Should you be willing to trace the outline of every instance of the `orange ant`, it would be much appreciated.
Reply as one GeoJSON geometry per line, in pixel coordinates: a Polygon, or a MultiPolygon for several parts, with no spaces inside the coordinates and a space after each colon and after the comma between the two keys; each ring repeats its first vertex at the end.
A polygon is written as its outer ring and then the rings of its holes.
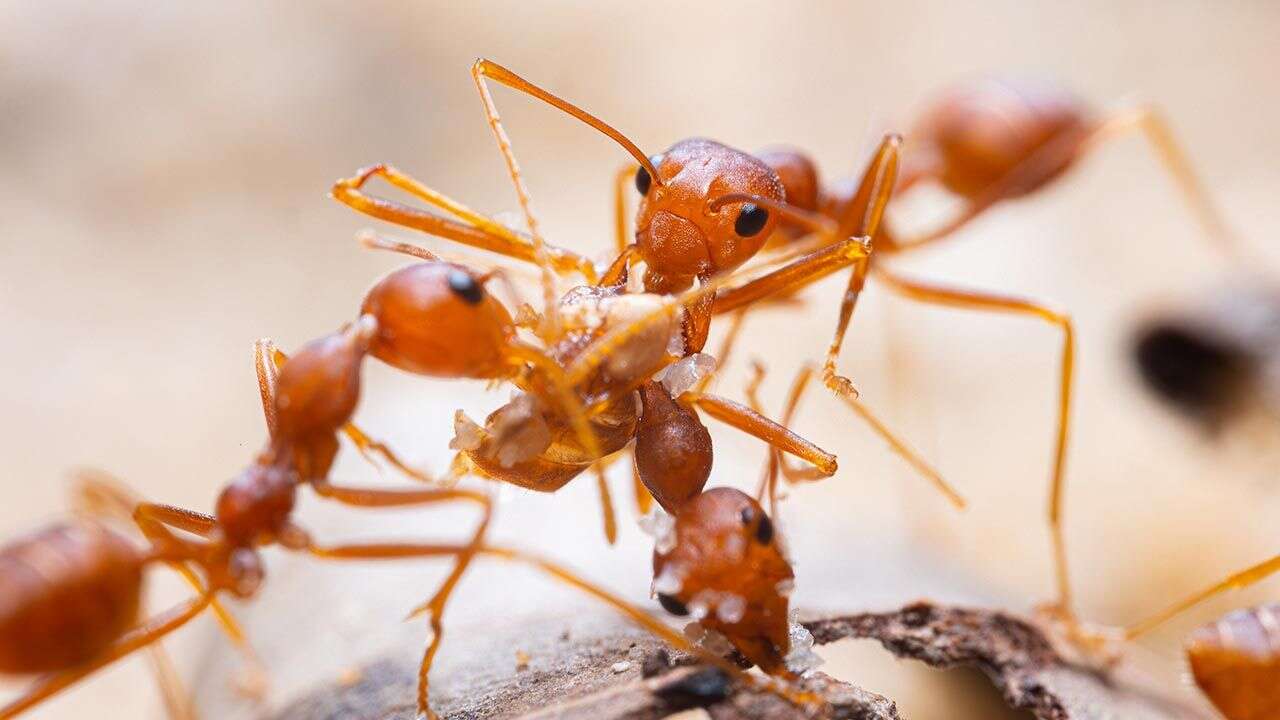
{"type": "MultiPolygon", "coordinates": [[[[697,377],[700,358],[693,355],[671,370],[665,386],[650,376],[684,354],[679,314],[687,304],[714,292],[714,283],[689,291],[672,303],[652,294],[625,294],[626,266],[604,275],[609,285],[580,286],[565,295],[554,310],[561,333],[546,353],[517,338],[517,321],[483,286],[488,277],[443,260],[422,248],[366,235],[361,239],[369,247],[399,251],[426,261],[391,272],[368,291],[361,311],[377,319],[378,330],[371,341],[370,354],[395,367],[422,375],[508,379],[524,392],[489,415],[481,427],[459,412],[452,447],[461,451],[454,465],[454,475],[469,471],[532,490],[551,492],[635,439],[641,478],[665,508],[701,491],[710,473],[710,439],[694,408],[812,464],[819,476],[831,476],[837,468],[836,457],[749,408],[722,397],[687,389],[693,379],[680,382],[675,376],[697,377]],[[680,468],[670,440],[700,435],[707,451],[705,462],[680,468]],[[578,432],[566,409],[578,414],[583,430],[578,432]],[[549,383],[560,393],[547,398],[549,383]]],[[[605,494],[606,535],[612,543],[617,529],[605,494]]],[[[400,468],[405,465],[388,452],[382,453],[400,468]]]]}
{"type": "MultiPolygon", "coordinates": [[[[441,619],[447,600],[473,558],[480,555],[527,563],[609,604],[677,648],[695,653],[741,678],[733,664],[700,650],[652,616],[554,563],[522,551],[481,544],[491,517],[492,503],[485,494],[455,489],[406,490],[340,487],[326,479],[338,448],[339,430],[367,444],[349,422],[359,398],[360,360],[371,351],[379,328],[373,316],[365,315],[343,330],[310,343],[290,359],[260,341],[256,357],[270,440],[253,464],[221,492],[213,516],[166,505],[136,502],[120,489],[99,480],[86,479],[83,493],[93,508],[132,508],[132,517],[151,544],[142,552],[99,525],[56,526],[0,550],[5,577],[19,579],[2,586],[4,615],[0,615],[0,670],[9,673],[49,673],[25,694],[0,709],[0,720],[14,717],[105,666],[166,636],[212,606],[233,639],[243,644],[243,633],[216,602],[221,592],[248,599],[256,594],[265,576],[260,550],[270,544],[323,559],[360,560],[453,557],[456,565],[433,596],[410,615],[429,615],[432,634],[420,667],[418,705],[421,715],[435,718],[429,707],[428,675],[442,636],[441,619]],[[383,543],[321,546],[291,518],[297,486],[306,483],[323,497],[357,507],[405,507],[461,500],[479,503],[484,513],[470,541],[464,544],[383,543]],[[144,566],[156,562],[169,563],[197,589],[198,596],[135,627],[144,566]],[[75,600],[86,592],[109,600],[91,608],[75,600]]],[[[802,695],[774,687],[788,698],[808,701],[802,695]]]]}
{"type": "MultiPolygon", "coordinates": [[[[899,137],[886,137],[863,177],[847,223],[838,223],[787,204],[784,188],[775,170],[758,158],[710,140],[689,139],[650,159],[622,134],[599,119],[492,62],[481,59],[472,66],[472,74],[490,126],[504,158],[529,230],[527,237],[447,197],[388,165],[373,166],[334,184],[331,196],[356,210],[376,218],[539,265],[545,309],[541,333],[550,346],[558,342],[561,332],[555,312],[554,275],[576,272],[601,286],[624,277],[631,262],[644,263],[643,285],[646,292],[670,295],[732,272],[754,257],[781,222],[807,228],[823,240],[820,246],[772,272],[715,295],[708,293],[684,308],[684,354],[700,353],[706,342],[713,314],[737,309],[764,297],[794,290],[865,259],[867,250],[861,237],[876,228],[895,182],[899,137]],[[627,243],[624,224],[619,217],[619,255],[602,275],[577,253],[550,245],[543,239],[519,167],[485,81],[493,80],[539,99],[575,117],[616,141],[640,163],[634,181],[645,197],[637,213],[639,229],[634,243],[627,243]],[[376,176],[430,205],[450,213],[457,221],[366,194],[362,186],[376,176]]],[[[846,293],[823,375],[827,385],[873,425],[895,450],[960,506],[963,500],[920,458],[861,403],[851,382],[834,371],[857,293],[846,293]]],[[[625,205],[619,192],[617,205],[621,213],[625,205]]]]}
{"type": "MultiPolygon", "coordinates": [[[[896,184],[898,194],[928,182],[937,183],[966,203],[955,217],[919,237],[903,239],[882,223],[872,235],[877,253],[857,263],[848,291],[856,298],[869,271],[893,293],[918,302],[986,312],[1009,313],[1035,318],[1055,326],[1063,333],[1057,420],[1048,507],[1057,590],[1056,602],[1046,610],[1069,619],[1075,617],[1062,524],[1062,498],[1075,357],[1075,334],[1070,315],[1025,298],[938,285],[904,277],[877,261],[944,239],[1000,202],[1026,196],[1047,186],[1105,139],[1132,128],[1144,132],[1209,235],[1229,250],[1234,243],[1164,121],[1149,107],[1128,108],[1099,118],[1071,96],[1056,90],[986,80],[948,93],[924,113],[916,126],[896,184]]],[[[811,159],[795,150],[774,150],[760,156],[780,175],[788,202],[839,223],[842,231],[855,226],[864,210],[853,183],[844,181],[825,188],[811,159]]],[[[715,312],[727,312],[746,303],[726,293],[716,299],[715,312]]],[[[777,244],[797,238],[803,229],[784,224],[771,242],[777,244]]],[[[822,374],[829,385],[835,368],[830,354],[822,374]]]]}

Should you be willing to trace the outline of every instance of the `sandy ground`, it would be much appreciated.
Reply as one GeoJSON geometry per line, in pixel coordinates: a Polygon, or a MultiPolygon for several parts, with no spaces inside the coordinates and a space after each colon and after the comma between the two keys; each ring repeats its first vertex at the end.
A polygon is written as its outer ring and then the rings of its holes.
{"type": "MultiPolygon", "coordinates": [[[[1235,227],[1258,252],[1267,254],[1280,178],[1280,103],[1273,88],[1280,9],[1260,3],[992,3],[968,13],[945,3],[673,4],[220,3],[173,6],[124,2],[0,3],[0,278],[0,336],[5,339],[0,534],[10,536],[64,513],[67,470],[87,465],[111,470],[149,497],[203,510],[264,439],[249,351],[252,339],[269,334],[290,349],[352,317],[365,286],[401,260],[358,250],[352,236],[369,223],[324,197],[331,180],[373,161],[391,161],[475,208],[515,220],[516,203],[466,70],[476,55],[492,56],[609,119],[650,152],[695,134],[751,149],[783,142],[807,148],[832,177],[851,171],[880,131],[905,127],[914,109],[947,83],[988,72],[1059,80],[1102,108],[1135,96],[1161,105],[1235,227]]],[[[1075,314],[1082,348],[1070,463],[1069,529],[1081,604],[1090,618],[1120,623],[1274,549],[1275,449],[1257,439],[1210,445],[1143,395],[1123,359],[1134,318],[1217,278],[1222,270],[1141,140],[1115,140],[1047,193],[992,213],[946,245],[903,264],[918,275],[1049,299],[1075,314]]],[[[1048,467],[1058,338],[1047,325],[907,305],[872,289],[861,307],[842,365],[885,415],[974,500],[970,512],[956,516],[830,397],[811,396],[796,428],[842,457],[837,479],[795,492],[783,519],[797,555],[801,605],[873,608],[920,596],[1028,607],[1051,592],[1042,506],[1048,467]]],[[[398,622],[440,573],[426,565],[339,568],[274,555],[262,602],[241,609],[275,674],[275,699],[341,671],[392,633],[423,631],[398,622]]],[[[603,258],[611,244],[609,180],[625,154],[588,129],[514,93],[496,92],[549,237],[603,258]]],[[[556,556],[638,601],[648,592],[648,545],[625,502],[620,546],[603,547],[593,484],[580,481],[552,497],[504,489],[497,536],[556,556]]],[[[453,409],[481,416],[506,396],[477,384],[421,381],[370,365],[360,421],[427,467],[444,468],[453,409]]],[[[763,357],[773,372],[765,393],[775,407],[799,363],[820,357],[834,322],[834,284],[811,290],[808,309],[764,312],[750,320],[746,348],[719,381],[720,391],[739,397],[747,355],[763,357]]],[[[467,581],[453,609],[457,626],[583,602],[523,571],[486,565],[467,581]]],[[[35,712],[36,717],[160,717],[144,662],[125,662],[35,712]]],[[[307,499],[299,515],[323,537],[459,536],[470,523],[466,510],[372,514],[336,510],[307,499]]],[[[926,718],[975,703],[969,695],[914,691],[934,677],[855,646],[832,665],[875,690],[901,696],[907,717],[926,718]]],[[[206,708],[225,702],[225,649],[205,619],[171,643],[206,708]]],[[[764,454],[759,446],[717,429],[717,484],[751,485],[764,454]]],[[[1176,639],[1214,612],[1209,607],[1142,644],[1170,684],[1182,683],[1176,639]]],[[[352,482],[378,482],[376,474],[349,453],[336,472],[352,482]]],[[[1275,595],[1276,582],[1216,605],[1219,609],[1275,595]]],[[[181,590],[169,578],[155,582],[156,605],[178,598],[181,590]]]]}

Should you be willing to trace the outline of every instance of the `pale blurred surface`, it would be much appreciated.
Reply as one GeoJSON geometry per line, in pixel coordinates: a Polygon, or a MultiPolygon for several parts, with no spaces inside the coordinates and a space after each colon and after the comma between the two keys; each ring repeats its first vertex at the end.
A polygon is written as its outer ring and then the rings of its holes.
{"type": "MultiPolygon", "coordinates": [[[[388,160],[477,209],[514,218],[515,199],[466,70],[477,55],[493,57],[614,123],[649,153],[696,134],[750,149],[783,142],[809,149],[832,177],[852,171],[880,131],[906,128],[913,110],[946,84],[978,73],[1055,79],[1102,107],[1136,95],[1161,105],[1236,229],[1262,253],[1280,221],[1280,101],[1274,92],[1280,7],[1258,3],[994,3],[968,13],[948,3],[617,3],[204,3],[0,3],[0,336],[5,337],[0,535],[9,536],[64,512],[67,469],[88,464],[117,473],[148,497],[203,510],[265,438],[248,350],[260,335],[292,348],[352,317],[365,287],[401,260],[357,249],[353,232],[371,224],[325,197],[330,181],[365,164],[388,160]]],[[[950,243],[903,265],[922,276],[1047,299],[1075,314],[1081,349],[1070,463],[1069,536],[1081,603],[1088,618],[1123,623],[1275,548],[1275,449],[1260,441],[1213,447],[1142,395],[1123,360],[1127,332],[1137,314],[1213,280],[1221,270],[1147,148],[1136,136],[1111,143],[1045,194],[995,211],[950,243]]],[[[794,492],[783,519],[798,559],[798,604],[840,608],[880,607],[921,596],[1029,607],[1051,593],[1043,513],[1059,338],[1048,325],[911,306],[871,289],[861,305],[842,363],[867,398],[970,496],[973,509],[956,516],[834,400],[817,392],[807,401],[796,428],[842,457],[836,479],[794,492]]],[[[241,608],[276,676],[275,700],[339,672],[392,632],[425,632],[398,622],[441,574],[425,564],[335,567],[275,555],[261,603],[241,608]]],[[[609,179],[626,155],[589,129],[513,92],[495,91],[549,237],[600,257],[611,247],[609,179]]],[[[593,483],[581,479],[553,497],[504,489],[496,536],[549,553],[639,601],[649,590],[648,539],[636,529],[622,477],[617,480],[624,529],[617,549],[603,546],[593,483]]],[[[424,465],[442,470],[455,407],[480,417],[507,396],[475,384],[411,379],[370,363],[359,421],[424,465]]],[[[820,358],[834,323],[836,288],[829,282],[807,294],[810,308],[753,315],[744,348],[718,384],[721,392],[739,398],[749,353],[765,358],[773,372],[765,393],[775,408],[800,362],[820,358]]],[[[460,626],[584,601],[525,571],[486,564],[465,581],[450,618],[460,626]]],[[[102,673],[34,713],[35,717],[161,717],[145,663],[134,659],[102,673]]],[[[299,514],[322,537],[460,536],[472,522],[465,510],[375,514],[328,508],[307,498],[299,514]]],[[[204,703],[222,702],[226,651],[206,619],[170,643],[204,703]]],[[[1170,684],[1182,683],[1176,639],[1216,610],[1275,595],[1279,580],[1180,620],[1137,652],[1155,657],[1170,684]]],[[[716,484],[754,484],[762,449],[718,427],[716,484]]],[[[860,652],[842,673],[876,691],[917,684],[860,652]]],[[[377,482],[370,468],[347,452],[336,473],[352,482],[377,482]]],[[[938,704],[917,706],[901,695],[906,717],[939,717],[938,704]]],[[[152,584],[159,604],[181,596],[169,579],[152,584]]]]}

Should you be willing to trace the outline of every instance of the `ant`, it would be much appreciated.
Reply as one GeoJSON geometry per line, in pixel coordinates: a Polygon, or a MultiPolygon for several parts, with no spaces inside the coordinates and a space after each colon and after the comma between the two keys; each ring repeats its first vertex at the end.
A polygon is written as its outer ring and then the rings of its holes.
{"type": "MultiPolygon", "coordinates": [[[[915,238],[903,238],[883,223],[871,234],[877,253],[857,263],[847,291],[856,298],[870,272],[891,292],[916,302],[977,311],[1016,314],[1053,324],[1062,334],[1057,416],[1047,515],[1052,543],[1057,591],[1055,602],[1043,609],[1072,621],[1075,612],[1063,528],[1064,474],[1071,408],[1075,354],[1075,331],[1069,314],[1030,299],[946,286],[904,277],[880,261],[945,239],[1001,202],[1026,196],[1045,188],[1106,139],[1128,130],[1140,130],[1149,140],[1205,230],[1226,251],[1236,245],[1163,119],[1150,107],[1127,108],[1098,116],[1073,97],[1057,89],[988,80],[958,88],[942,97],[922,115],[912,134],[895,187],[899,195],[929,182],[938,184],[965,202],[954,218],[915,238]]],[[[824,187],[812,160],[799,151],[784,149],[762,153],[761,158],[779,173],[788,202],[840,223],[841,231],[854,226],[862,210],[852,182],[842,181],[824,187]]],[[[799,228],[782,224],[771,243],[784,246],[802,234],[799,228]]],[[[745,303],[723,293],[715,303],[715,312],[731,311],[745,303]]],[[[834,370],[830,354],[822,374],[829,385],[834,370]]]]}
{"type": "MultiPolygon", "coordinates": [[[[99,669],[173,632],[212,607],[233,640],[243,645],[245,635],[218,604],[217,595],[226,593],[244,600],[255,596],[266,577],[260,550],[269,544],[322,559],[363,560],[452,557],[456,564],[434,595],[409,615],[429,614],[432,636],[421,661],[418,706],[421,716],[435,718],[429,707],[429,672],[442,637],[442,616],[449,597],[474,557],[481,555],[528,564],[605,602],[680,650],[691,652],[742,678],[732,663],[701,650],[652,616],[551,561],[514,549],[485,545],[482,541],[493,511],[488,495],[459,489],[394,489],[342,487],[326,478],[339,448],[339,431],[366,442],[349,422],[359,400],[361,359],[373,348],[379,327],[373,315],[366,315],[338,332],[309,343],[288,359],[267,341],[259,341],[255,355],[270,440],[250,467],[221,491],[214,515],[138,501],[110,483],[86,477],[82,494],[95,511],[125,508],[151,544],[144,552],[98,524],[53,527],[0,549],[0,563],[6,578],[23,578],[3,585],[5,615],[0,616],[0,669],[7,673],[48,673],[22,696],[0,709],[0,719],[13,718],[99,669]],[[484,512],[469,542],[462,544],[384,543],[320,546],[291,517],[299,484],[308,484],[322,497],[357,507],[406,507],[462,500],[477,503],[484,512]],[[136,626],[144,566],[157,562],[169,563],[197,589],[198,596],[136,626]],[[87,592],[109,601],[89,608],[76,600],[87,592]]],[[[808,701],[803,695],[773,688],[789,698],[808,701]]]]}
{"type": "Polygon", "coordinates": [[[1280,347],[1280,298],[1274,289],[1254,282],[1219,289],[1190,308],[1149,319],[1135,336],[1132,357],[1146,386],[1161,399],[1214,435],[1257,410],[1275,414],[1272,365],[1280,347]]]}
{"type": "MultiPolygon", "coordinates": [[[[371,341],[370,354],[392,366],[415,374],[511,380],[522,393],[489,415],[482,427],[460,413],[455,417],[456,436],[450,446],[461,452],[453,464],[454,475],[469,471],[532,490],[552,492],[634,439],[642,481],[665,508],[702,490],[710,473],[710,438],[694,408],[808,462],[825,478],[837,470],[836,458],[781,425],[736,402],[699,391],[685,392],[706,366],[707,358],[685,354],[679,316],[682,308],[715,291],[716,283],[690,290],[673,302],[651,294],[626,294],[627,271],[624,265],[601,278],[607,285],[579,286],[566,294],[552,312],[561,331],[545,353],[517,337],[518,321],[484,286],[491,277],[445,261],[423,248],[364,235],[361,241],[369,247],[406,253],[424,261],[396,270],[374,284],[366,296],[361,311],[377,319],[378,330],[371,341]],[[682,464],[672,454],[668,443],[677,437],[702,443],[708,451],[704,462],[682,464]],[[681,356],[667,372],[665,384],[650,377],[681,356]],[[577,414],[583,430],[579,431],[567,409],[577,414]],[[549,384],[560,394],[548,397],[549,384]]],[[[612,543],[617,529],[605,494],[606,535],[612,543]]],[[[384,453],[397,467],[405,467],[394,455],[384,453]]]]}
{"type": "MultiPolygon", "coordinates": [[[[472,67],[472,76],[516,192],[529,232],[527,237],[428,187],[395,168],[383,164],[366,168],[332,186],[332,197],[372,217],[539,265],[545,310],[541,330],[545,341],[555,344],[561,333],[555,312],[555,274],[577,273],[598,286],[625,277],[631,263],[644,263],[642,282],[645,292],[669,296],[731,273],[755,256],[781,222],[809,229],[822,239],[774,271],[717,294],[707,293],[684,307],[684,354],[700,353],[707,340],[712,315],[732,311],[770,295],[789,292],[864,260],[869,252],[862,237],[872,235],[892,191],[897,167],[898,136],[884,138],[852,200],[849,222],[838,223],[786,203],[786,190],[774,169],[760,159],[714,141],[697,138],[680,141],[661,154],[649,157],[620,132],[592,115],[489,60],[480,59],[472,67]],[[488,87],[491,80],[526,93],[569,114],[610,137],[630,153],[640,165],[633,178],[644,199],[638,211],[635,243],[626,242],[625,223],[618,217],[619,254],[602,275],[577,253],[548,244],[541,234],[522,175],[488,87]],[[401,190],[458,218],[452,219],[366,194],[362,188],[372,177],[380,177],[401,190]]],[[[851,381],[835,373],[835,366],[857,293],[846,293],[823,373],[827,386],[865,418],[894,449],[958,505],[964,503],[936,472],[861,404],[851,381]]],[[[625,204],[620,194],[615,205],[624,213],[625,204]]]]}
{"type": "MultiPolygon", "coordinates": [[[[491,500],[481,493],[452,489],[410,490],[355,489],[333,485],[326,479],[339,447],[336,433],[348,423],[359,399],[360,365],[378,328],[373,316],[364,316],[344,329],[307,344],[276,373],[268,373],[269,385],[263,396],[270,440],[251,465],[223,489],[212,515],[151,503],[139,503],[106,483],[87,478],[83,492],[91,508],[132,507],[132,517],[151,545],[141,552],[115,534],[95,526],[55,526],[4,548],[7,601],[0,645],[7,671],[48,674],[24,695],[0,709],[0,718],[11,718],[110,663],[156,641],[213,606],[233,640],[243,643],[243,634],[217,605],[216,597],[223,592],[242,599],[253,598],[265,578],[260,548],[272,544],[318,556],[349,559],[401,557],[393,546],[323,548],[313,544],[307,533],[290,520],[298,484],[308,484],[321,496],[349,505],[365,507],[411,506],[461,500],[478,503],[484,511],[472,542],[458,548],[456,568],[426,609],[437,634],[447,596],[473,556],[491,517],[491,500]],[[145,567],[156,562],[171,564],[197,589],[198,596],[134,627],[145,567]],[[78,599],[88,593],[105,599],[102,603],[87,606],[78,599]],[[198,537],[194,540],[177,534],[175,529],[198,537]]],[[[440,639],[432,638],[423,665],[428,666],[440,639]]]]}

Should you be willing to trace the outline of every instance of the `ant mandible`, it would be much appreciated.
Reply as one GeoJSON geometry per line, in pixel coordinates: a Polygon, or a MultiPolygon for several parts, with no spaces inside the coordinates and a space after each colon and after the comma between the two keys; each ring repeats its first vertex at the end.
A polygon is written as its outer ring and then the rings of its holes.
{"type": "MultiPolygon", "coordinates": [[[[489,123],[504,158],[530,232],[527,237],[447,197],[388,165],[373,166],[334,184],[331,196],[364,214],[520,260],[536,262],[541,270],[548,338],[554,343],[558,332],[553,311],[555,273],[580,272],[590,282],[599,275],[579,254],[547,244],[541,235],[520,170],[485,80],[493,80],[542,100],[592,126],[623,146],[641,165],[635,181],[646,197],[638,211],[636,242],[628,244],[620,234],[620,254],[604,275],[616,276],[633,261],[644,262],[643,284],[647,292],[672,294],[738,268],[758,252],[781,221],[812,229],[826,238],[821,247],[775,271],[718,296],[707,294],[685,309],[685,352],[699,352],[706,343],[712,314],[735,309],[769,295],[791,291],[854,264],[868,253],[858,235],[876,227],[894,184],[900,139],[891,135],[882,142],[857,191],[854,205],[863,211],[845,227],[786,205],[783,185],[772,168],[751,155],[703,138],[681,141],[653,159],[645,156],[631,141],[606,123],[492,62],[481,59],[472,66],[472,74],[489,123]],[[363,193],[363,185],[376,175],[422,201],[456,216],[461,223],[363,193]]],[[[835,363],[852,310],[855,293],[846,293],[823,375],[827,385],[871,423],[895,450],[960,506],[962,501],[935,471],[861,404],[851,381],[835,373],[835,363]]]]}

